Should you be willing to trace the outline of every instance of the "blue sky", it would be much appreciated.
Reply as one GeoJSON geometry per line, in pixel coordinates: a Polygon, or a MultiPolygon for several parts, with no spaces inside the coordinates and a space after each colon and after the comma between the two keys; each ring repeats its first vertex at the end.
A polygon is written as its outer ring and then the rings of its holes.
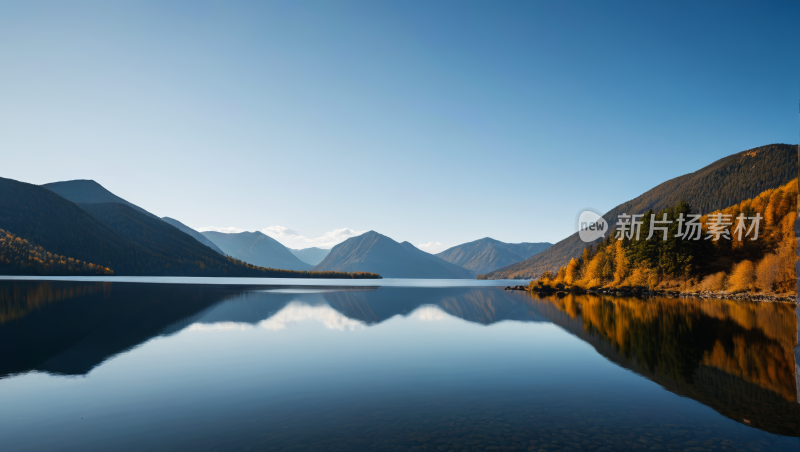
{"type": "Polygon", "coordinates": [[[375,230],[402,242],[441,243],[433,251],[487,236],[509,242],[557,241],[573,233],[575,214],[584,206],[606,211],[668,179],[696,170],[726,155],[770,143],[798,143],[799,41],[795,30],[800,8],[796,2],[776,2],[765,8],[754,2],[509,2],[420,1],[110,2],[5,2],[0,5],[0,147],[3,161],[0,176],[38,184],[80,178],[96,180],[116,194],[159,215],[175,217],[190,226],[285,231],[280,239],[289,246],[329,245],[355,231],[375,230]]]}

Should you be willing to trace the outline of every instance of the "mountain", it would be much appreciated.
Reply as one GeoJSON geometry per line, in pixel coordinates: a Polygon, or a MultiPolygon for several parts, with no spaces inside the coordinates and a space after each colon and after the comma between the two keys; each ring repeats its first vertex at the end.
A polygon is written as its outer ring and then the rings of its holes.
{"type": "Polygon", "coordinates": [[[313,266],[318,264],[330,253],[331,249],[325,249],[314,247],[303,249],[289,249],[298,259],[313,266]]]}
{"type": "Polygon", "coordinates": [[[313,266],[298,259],[289,249],[272,238],[260,232],[223,233],[212,231],[201,232],[207,238],[217,245],[222,251],[230,256],[248,263],[262,267],[295,270],[308,270],[313,266]]]}
{"type": "Polygon", "coordinates": [[[473,278],[474,274],[465,269],[418,249],[408,242],[399,243],[374,231],[370,231],[357,237],[353,237],[333,247],[325,259],[311,270],[316,271],[367,271],[379,273],[385,278],[431,278],[456,279],[473,278]]]}
{"type": "Polygon", "coordinates": [[[59,276],[96,275],[109,275],[114,273],[109,269],[89,262],[85,262],[66,256],[60,256],[49,252],[42,247],[33,244],[27,240],[22,239],[7,231],[0,229],[0,274],[7,275],[29,275],[33,274],[59,276]]]}
{"type": "Polygon", "coordinates": [[[169,217],[162,217],[161,220],[173,226],[186,234],[190,235],[202,244],[207,246],[220,254],[225,255],[225,253],[210,240],[199,232],[187,226],[179,221],[169,217]]]}
{"type": "MultiPolygon", "coordinates": [[[[363,278],[361,277],[380,277],[376,275],[332,274],[319,274],[260,268],[223,256],[167,223],[119,202],[84,204],[80,206],[43,187],[0,177],[0,228],[22,240],[27,240],[30,248],[18,249],[17,253],[51,253],[70,262],[69,258],[98,266],[108,267],[117,276],[133,275],[150,276],[209,276],[363,278]]],[[[23,266],[15,265],[8,271],[18,275],[23,266]]],[[[46,274],[33,267],[25,274],[46,274]]]]}
{"type": "Polygon", "coordinates": [[[133,258],[138,249],[134,244],[121,237],[112,229],[78,206],[46,188],[9,179],[0,178],[0,227],[23,239],[28,240],[37,246],[41,246],[51,253],[68,256],[98,265],[107,266],[112,260],[133,258]]]}
{"type": "Polygon", "coordinates": [[[533,255],[545,250],[554,244],[547,242],[535,242],[509,243],[499,242],[506,246],[508,250],[509,250],[520,256],[524,259],[530,258],[533,255]]]}
{"type": "Polygon", "coordinates": [[[152,217],[159,218],[144,209],[129,202],[115,195],[93,180],[72,180],[45,184],[41,185],[66,199],[78,204],[107,203],[111,202],[123,204],[152,217]]]}
{"type": "MultiPolygon", "coordinates": [[[[158,219],[159,218],[142,208],[131,203],[126,200],[115,195],[93,180],[73,180],[44,184],[42,186],[77,204],[116,203],[123,204],[151,217],[158,219]]],[[[178,221],[168,217],[160,218],[160,219],[177,228],[183,232],[193,237],[199,242],[217,252],[223,255],[225,254],[212,242],[203,236],[198,232],[186,226],[178,221]]]]}
{"type": "Polygon", "coordinates": [[[212,264],[217,263],[221,264],[227,262],[226,258],[210,248],[200,243],[194,238],[158,218],[146,215],[126,205],[114,202],[104,203],[77,204],[82,208],[113,229],[121,236],[139,245],[144,248],[161,255],[184,261],[205,260],[212,264]]]}
{"type": "Polygon", "coordinates": [[[539,252],[553,245],[549,243],[529,243],[509,244],[488,237],[453,247],[435,255],[449,262],[467,269],[477,274],[483,274],[514,263],[522,261],[539,252]]]}
{"type": "Polygon", "coordinates": [[[112,268],[115,275],[216,275],[253,273],[243,266],[238,266],[171,226],[154,217],[117,202],[78,205],[45,188],[8,179],[0,178],[0,227],[53,253],[112,268]]]}
{"type": "MultiPolygon", "coordinates": [[[[762,192],[785,184],[798,176],[798,145],[772,144],[737,153],[719,160],[695,172],[666,181],[638,197],[617,206],[603,216],[613,231],[618,214],[642,214],[651,209],[655,211],[674,205],[683,200],[689,203],[695,213],[705,214],[735,204],[744,199],[750,199],[762,192]]],[[[480,277],[487,279],[525,279],[538,277],[545,271],[557,271],[559,267],[567,264],[571,258],[579,258],[586,245],[576,233],[526,260],[496,270],[480,277]]]]}

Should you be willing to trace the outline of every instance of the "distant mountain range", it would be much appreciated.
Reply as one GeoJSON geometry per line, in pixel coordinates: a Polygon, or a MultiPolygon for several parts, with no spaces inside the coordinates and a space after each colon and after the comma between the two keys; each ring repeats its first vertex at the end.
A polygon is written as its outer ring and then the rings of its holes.
{"type": "MultiPolygon", "coordinates": [[[[109,203],[127,206],[151,217],[164,222],[192,237],[200,243],[224,256],[228,255],[244,262],[261,267],[270,268],[302,271],[309,270],[314,264],[306,263],[296,257],[285,247],[274,240],[260,233],[251,233],[231,234],[213,233],[220,245],[203,234],[170,217],[159,218],[144,209],[129,202],[115,195],[93,180],[74,180],[69,181],[50,183],[42,186],[79,205],[92,213],[100,211],[92,208],[92,204],[105,204],[109,203]]],[[[122,213],[115,210],[115,214],[122,213]]]]}
{"type": "Polygon", "coordinates": [[[244,266],[232,262],[156,217],[141,212],[125,204],[115,202],[78,205],[45,188],[8,179],[0,179],[0,224],[5,229],[44,248],[49,252],[113,268],[115,274],[134,275],[181,275],[187,273],[211,276],[258,274],[244,266]]]}
{"type": "Polygon", "coordinates": [[[475,241],[452,247],[435,255],[451,263],[462,267],[476,274],[483,274],[514,263],[522,261],[548,248],[553,245],[548,242],[509,244],[487,237],[475,241]]]}
{"type": "MultiPolygon", "coordinates": [[[[316,277],[343,278],[374,277],[378,275],[324,274],[262,268],[223,255],[176,227],[114,195],[92,180],[49,184],[47,188],[0,177],[0,228],[29,245],[15,248],[14,251],[27,250],[31,252],[26,261],[35,265],[22,266],[5,256],[0,256],[0,273],[17,274],[24,268],[32,274],[86,274],[86,264],[111,268],[115,275],[179,276],[316,277]],[[57,194],[55,189],[81,203],[77,203],[57,194]]],[[[304,264],[286,250],[287,255],[307,269],[310,265],[304,264]]]]}
{"type": "Polygon", "coordinates": [[[175,227],[181,231],[191,236],[201,243],[207,246],[220,254],[225,255],[225,253],[214,243],[199,232],[187,226],[179,221],[169,217],[164,217],[160,219],[175,227]]]}
{"type": "Polygon", "coordinates": [[[369,268],[385,277],[396,278],[432,278],[451,279],[474,278],[475,274],[465,269],[418,249],[408,242],[399,243],[392,239],[373,231],[358,236],[350,238],[332,248],[329,254],[316,266],[311,269],[317,271],[365,271],[369,268]]]}
{"type": "Polygon", "coordinates": [[[218,246],[226,254],[237,259],[262,267],[303,271],[311,269],[312,265],[302,261],[286,247],[270,237],[260,232],[223,233],[212,231],[206,231],[201,233],[218,246]]]}
{"type": "Polygon", "coordinates": [[[289,249],[292,253],[302,261],[313,266],[318,264],[330,253],[331,249],[325,249],[314,247],[309,248],[301,249],[289,249]]]}
{"type": "MultiPolygon", "coordinates": [[[[199,232],[170,217],[159,218],[142,208],[112,193],[93,180],[72,180],[41,185],[91,212],[99,212],[103,209],[93,209],[92,205],[109,203],[127,206],[154,219],[160,220],[188,235],[223,256],[227,255],[252,265],[268,268],[302,271],[306,271],[320,262],[331,251],[318,248],[311,248],[300,250],[291,250],[270,237],[260,232],[246,232],[231,234],[215,232],[199,232]]],[[[120,210],[113,213],[119,215],[120,210]]]]}
{"type": "MultiPolygon", "coordinates": [[[[374,231],[346,240],[330,250],[315,248],[291,250],[260,231],[229,234],[214,232],[199,233],[171,217],[160,218],[112,193],[93,180],[63,181],[38,186],[0,178],[0,228],[8,232],[1,237],[6,255],[0,255],[0,272],[20,274],[31,271],[47,274],[102,274],[107,266],[117,275],[267,276],[310,276],[306,274],[281,273],[267,268],[300,271],[371,272],[394,278],[454,278],[523,279],[538,277],[543,271],[554,271],[574,257],[579,257],[585,245],[576,233],[554,245],[547,243],[505,243],[488,237],[453,247],[435,255],[427,253],[406,242],[400,243],[374,231]],[[26,261],[25,267],[14,263],[26,261]]],[[[797,146],[784,144],[773,144],[734,154],[694,172],[665,182],[634,199],[616,207],[603,216],[613,226],[618,213],[645,213],[648,209],[659,210],[685,199],[697,213],[708,213],[785,184],[798,174],[797,146]]]]}
{"type": "MultiPolygon", "coordinates": [[[[694,212],[705,214],[737,203],[744,199],[749,199],[768,189],[776,188],[787,183],[798,175],[798,145],[773,144],[744,151],[721,159],[695,172],[666,181],[636,198],[617,206],[603,216],[613,230],[618,214],[642,214],[651,209],[655,211],[674,205],[683,200],[689,203],[694,212]]],[[[480,277],[488,279],[527,279],[537,277],[546,271],[556,272],[559,267],[567,264],[570,259],[579,257],[586,245],[576,232],[548,249],[525,260],[493,271],[480,277]]]]}

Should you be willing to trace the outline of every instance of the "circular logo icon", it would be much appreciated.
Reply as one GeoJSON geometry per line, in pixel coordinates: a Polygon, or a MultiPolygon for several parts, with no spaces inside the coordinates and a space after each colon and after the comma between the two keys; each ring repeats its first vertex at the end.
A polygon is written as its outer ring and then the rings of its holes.
{"type": "Polygon", "coordinates": [[[605,236],[609,229],[608,224],[600,212],[595,209],[589,208],[585,208],[577,213],[575,227],[582,241],[587,242],[592,242],[605,236]]]}

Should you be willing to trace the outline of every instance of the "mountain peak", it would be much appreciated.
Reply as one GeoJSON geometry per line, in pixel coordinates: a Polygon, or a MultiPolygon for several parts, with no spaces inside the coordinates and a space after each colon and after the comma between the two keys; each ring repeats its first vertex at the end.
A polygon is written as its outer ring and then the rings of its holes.
{"type": "Polygon", "coordinates": [[[473,274],[467,270],[419,249],[407,241],[400,243],[375,231],[370,231],[362,235],[350,238],[332,248],[329,254],[316,266],[311,270],[316,271],[361,271],[379,272],[383,277],[406,278],[438,278],[449,279],[474,278],[473,274]]]}
{"type": "Polygon", "coordinates": [[[225,233],[213,231],[206,231],[201,234],[219,247],[223,252],[235,258],[257,266],[293,270],[308,270],[312,265],[304,262],[289,249],[273,238],[259,231],[245,231],[237,233],[225,233]]]}
{"type": "Polygon", "coordinates": [[[41,186],[74,203],[79,204],[116,203],[123,204],[149,216],[156,218],[156,216],[142,208],[133,204],[122,198],[112,193],[96,181],[88,179],[75,179],[77,180],[62,181],[44,184],[41,186]]]}
{"type": "MultiPolygon", "coordinates": [[[[602,216],[611,224],[615,224],[618,214],[642,214],[653,208],[655,212],[683,201],[687,201],[695,213],[708,213],[756,196],[767,189],[780,187],[798,176],[798,155],[797,145],[781,144],[772,144],[740,152],[723,158],[696,171],[663,182],[633,199],[618,205],[602,216]]],[[[501,268],[486,275],[487,279],[534,278],[546,271],[557,271],[559,267],[567,264],[571,258],[580,256],[587,244],[581,240],[577,232],[557,243],[545,252],[532,256],[524,261],[501,268]]]]}
{"type": "Polygon", "coordinates": [[[519,262],[549,247],[550,243],[523,243],[515,244],[505,243],[489,237],[480,239],[450,248],[435,255],[449,262],[480,274],[487,273],[496,269],[519,262]]]}

